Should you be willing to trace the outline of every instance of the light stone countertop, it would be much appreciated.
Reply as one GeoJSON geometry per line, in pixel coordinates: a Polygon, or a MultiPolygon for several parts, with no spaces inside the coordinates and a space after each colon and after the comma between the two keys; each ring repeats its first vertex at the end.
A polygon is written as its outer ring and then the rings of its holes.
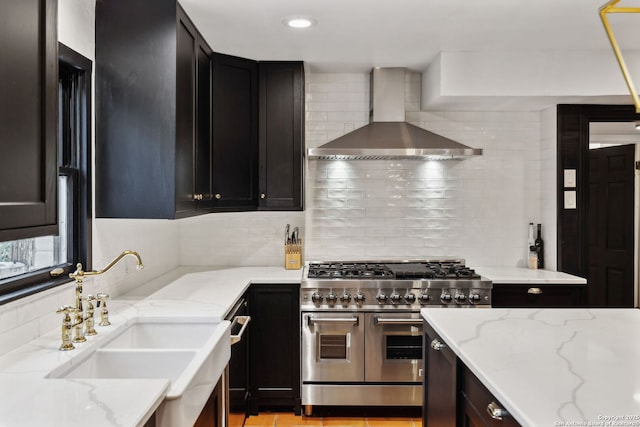
{"type": "Polygon", "coordinates": [[[587,284],[587,279],[561,272],[539,269],[541,270],[534,269],[511,267],[477,267],[473,266],[474,270],[479,274],[492,280],[494,284],[580,284],[587,284]]]}
{"type": "Polygon", "coordinates": [[[162,403],[170,387],[169,381],[164,379],[50,379],[46,377],[51,371],[65,364],[72,363],[71,359],[91,353],[114,332],[138,316],[149,318],[186,317],[215,323],[221,321],[251,284],[300,283],[302,270],[288,270],[278,267],[239,267],[235,268],[179,267],[110,302],[109,306],[112,325],[108,327],[95,326],[100,334],[88,338],[88,343],[76,344],[76,350],[63,352],[58,350],[60,343],[60,327],[0,357],[0,426],[23,427],[42,427],[51,426],[70,427],[91,425],[97,427],[142,426],[162,403]]]}
{"type": "Polygon", "coordinates": [[[640,426],[640,309],[450,309],[428,308],[421,311],[422,315],[446,343],[514,417],[524,427],[566,426],[571,425],[597,426],[614,425],[640,426]]]}

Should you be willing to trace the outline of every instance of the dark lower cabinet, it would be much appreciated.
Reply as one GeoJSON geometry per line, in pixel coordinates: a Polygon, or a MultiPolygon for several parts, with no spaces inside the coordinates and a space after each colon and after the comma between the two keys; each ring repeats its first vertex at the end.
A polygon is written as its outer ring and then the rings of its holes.
{"type": "Polygon", "coordinates": [[[301,400],[300,381],[300,323],[299,300],[299,285],[279,284],[252,284],[249,290],[249,311],[251,318],[249,330],[249,392],[248,413],[255,416],[261,408],[281,407],[292,408],[295,413],[300,413],[301,400]]]}
{"type": "Polygon", "coordinates": [[[460,380],[459,407],[459,417],[462,427],[469,427],[484,426],[491,427],[495,426],[516,427],[520,425],[504,408],[469,369],[460,362],[459,371],[460,380]]]}
{"type": "Polygon", "coordinates": [[[278,62],[264,61],[259,63],[260,114],[259,118],[260,176],[260,190],[259,209],[264,210],[303,210],[303,202],[304,101],[304,71],[302,62],[278,62]]]}
{"type": "Polygon", "coordinates": [[[0,157],[0,241],[12,240],[57,233],[57,160],[58,77],[57,0],[1,0],[0,5],[0,64],[0,140],[2,144],[2,153],[0,157]]]}
{"type": "Polygon", "coordinates": [[[540,285],[518,284],[495,284],[494,282],[492,292],[492,307],[499,308],[561,308],[584,307],[587,302],[587,284],[548,284],[540,285]]]}
{"type": "Polygon", "coordinates": [[[423,328],[424,333],[423,358],[425,362],[427,374],[424,381],[423,392],[423,414],[425,426],[434,427],[456,427],[457,359],[455,355],[442,341],[428,323],[424,323],[423,328]]]}
{"type": "Polygon", "coordinates": [[[428,427],[492,427],[496,426],[515,427],[520,425],[506,411],[502,405],[486,388],[478,379],[455,355],[427,322],[423,323],[424,338],[423,349],[427,370],[423,380],[423,426],[428,427]]]}

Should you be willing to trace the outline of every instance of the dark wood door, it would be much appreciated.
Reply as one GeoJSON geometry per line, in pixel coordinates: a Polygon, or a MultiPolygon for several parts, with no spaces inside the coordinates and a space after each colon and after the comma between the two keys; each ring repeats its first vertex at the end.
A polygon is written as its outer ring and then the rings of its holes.
{"type": "Polygon", "coordinates": [[[259,208],[266,210],[303,210],[303,160],[304,138],[304,71],[302,62],[259,62],[260,108],[259,140],[260,148],[260,195],[259,208]]]}
{"type": "Polygon", "coordinates": [[[57,140],[57,77],[58,64],[57,41],[57,0],[3,0],[0,4],[0,78],[4,82],[0,86],[0,186],[0,241],[11,240],[57,233],[57,164],[56,160],[57,140]]]}
{"type": "Polygon", "coordinates": [[[261,285],[251,285],[249,292],[249,311],[252,318],[249,329],[249,414],[256,415],[260,407],[291,407],[296,413],[300,413],[300,324],[299,301],[299,285],[261,285]]]}
{"type": "Polygon", "coordinates": [[[589,155],[588,245],[589,257],[588,281],[589,285],[589,304],[595,306],[620,307],[634,307],[634,238],[636,231],[634,225],[634,179],[635,145],[620,146],[590,150],[589,155]]]}
{"type": "Polygon", "coordinates": [[[423,378],[423,425],[431,427],[456,427],[457,360],[455,355],[442,341],[431,327],[425,322],[423,326],[424,334],[423,348],[426,371],[423,378]]]}
{"type": "Polygon", "coordinates": [[[221,210],[230,210],[255,209],[257,205],[258,178],[257,173],[257,111],[258,106],[257,73],[257,63],[251,60],[215,53],[213,57],[212,88],[212,180],[213,206],[221,210]]]}

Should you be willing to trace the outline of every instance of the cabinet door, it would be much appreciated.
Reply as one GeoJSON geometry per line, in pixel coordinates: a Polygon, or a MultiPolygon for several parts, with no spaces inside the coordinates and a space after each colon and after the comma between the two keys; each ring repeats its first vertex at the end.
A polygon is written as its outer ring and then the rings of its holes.
{"type": "Polygon", "coordinates": [[[212,177],[213,207],[221,210],[247,210],[256,209],[257,203],[257,63],[251,60],[215,53],[213,57],[212,88],[212,177]]]}
{"type": "Polygon", "coordinates": [[[57,37],[57,0],[1,0],[0,8],[0,78],[3,82],[0,88],[0,146],[2,150],[0,157],[0,241],[52,234],[57,233],[57,163],[56,159],[57,139],[57,72],[58,68],[57,37]]]}
{"type": "Polygon", "coordinates": [[[197,54],[196,47],[197,33],[193,25],[180,8],[177,31],[176,64],[176,168],[176,213],[177,217],[182,212],[194,209],[194,164],[196,125],[196,80],[197,54]]]}
{"type": "Polygon", "coordinates": [[[492,307],[501,308],[565,308],[580,307],[586,305],[586,285],[582,284],[561,285],[557,284],[534,285],[522,284],[494,284],[492,291],[492,307]]]}
{"type": "Polygon", "coordinates": [[[249,311],[252,318],[249,329],[249,387],[250,393],[249,414],[257,414],[260,406],[278,406],[293,407],[296,412],[300,412],[300,340],[299,285],[259,285],[252,285],[249,291],[249,311]]]}
{"type": "Polygon", "coordinates": [[[304,137],[304,77],[303,64],[299,62],[259,62],[260,108],[259,138],[260,150],[260,195],[259,208],[266,210],[303,210],[303,159],[304,137]]]}
{"type": "Polygon", "coordinates": [[[208,45],[198,36],[196,52],[197,56],[197,117],[195,157],[195,192],[194,196],[198,205],[209,205],[212,196],[211,191],[211,102],[211,75],[212,65],[211,58],[212,52],[208,45]]]}
{"type": "Polygon", "coordinates": [[[425,322],[423,326],[424,332],[424,339],[423,348],[426,371],[423,377],[423,391],[424,395],[423,404],[423,422],[425,426],[434,427],[456,427],[456,397],[457,389],[456,379],[457,359],[454,353],[444,345],[442,340],[429,325],[425,322]]]}
{"type": "Polygon", "coordinates": [[[460,412],[460,425],[467,427],[483,426],[494,427],[518,427],[520,424],[505,410],[503,406],[466,366],[461,366],[460,412]]]}

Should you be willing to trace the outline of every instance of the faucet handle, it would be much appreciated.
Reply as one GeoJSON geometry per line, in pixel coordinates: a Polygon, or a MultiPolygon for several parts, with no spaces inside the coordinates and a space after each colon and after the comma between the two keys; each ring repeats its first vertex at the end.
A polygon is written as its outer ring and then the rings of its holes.
{"type": "Polygon", "coordinates": [[[83,298],[87,303],[86,310],[84,318],[84,322],[85,330],[84,335],[92,336],[98,334],[94,327],[94,306],[93,302],[97,298],[90,294],[83,298]]]}
{"type": "Polygon", "coordinates": [[[78,311],[75,307],[69,305],[65,305],[59,307],[55,312],[59,314],[63,314],[61,333],[62,344],[60,345],[59,350],[65,351],[74,349],[75,347],[72,342],[72,335],[71,331],[74,324],[71,319],[70,313],[78,311]]]}
{"type": "Polygon", "coordinates": [[[112,325],[108,318],[109,311],[107,307],[106,300],[110,298],[109,294],[103,293],[99,293],[96,295],[97,299],[97,307],[101,307],[100,315],[101,319],[99,326],[107,326],[112,325]]]}

